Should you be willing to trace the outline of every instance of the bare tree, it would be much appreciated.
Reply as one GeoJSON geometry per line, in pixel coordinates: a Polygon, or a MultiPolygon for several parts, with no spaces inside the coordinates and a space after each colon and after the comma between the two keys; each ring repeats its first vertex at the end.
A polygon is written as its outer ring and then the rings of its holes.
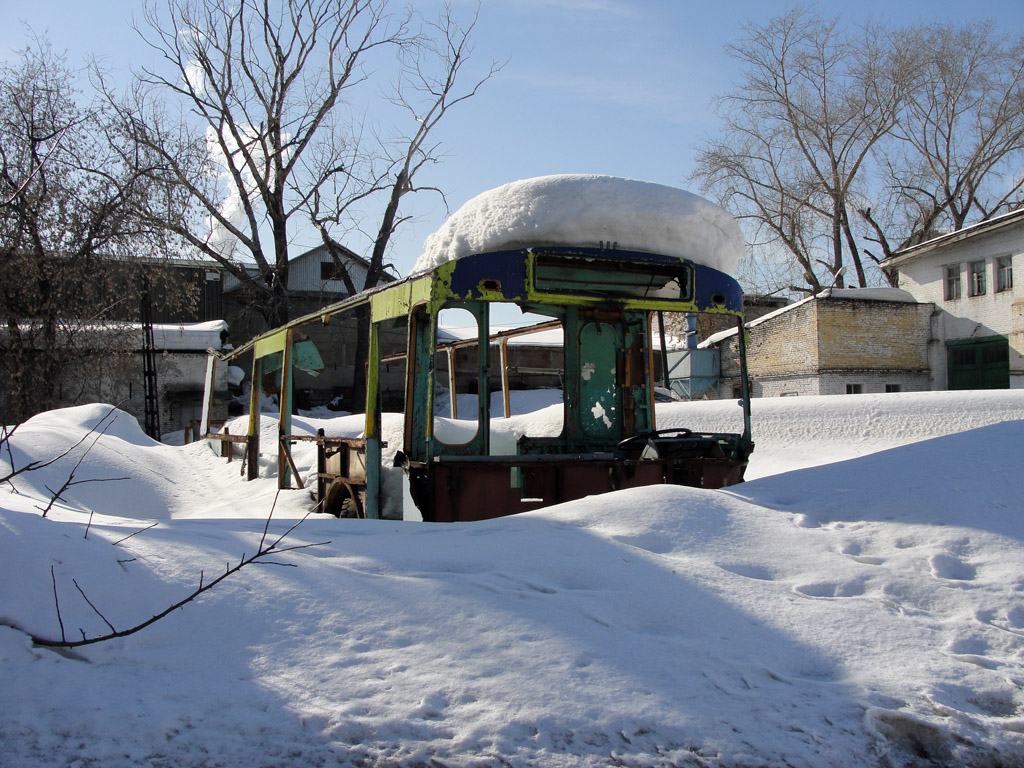
{"type": "Polygon", "coordinates": [[[898,45],[910,53],[907,97],[891,139],[880,148],[880,167],[884,177],[876,206],[860,208],[883,258],[892,254],[893,247],[921,242],[943,231],[962,229],[966,224],[986,219],[1020,205],[1024,176],[1019,170],[1024,154],[1024,38],[1006,36],[991,22],[959,26],[937,24],[904,31],[898,45]]]}
{"type": "MultiPolygon", "coordinates": [[[[405,115],[409,124],[415,126],[413,132],[381,141],[376,158],[378,169],[360,194],[346,196],[335,189],[327,196],[319,189],[310,199],[307,210],[311,222],[317,230],[348,290],[354,292],[375,286],[385,278],[386,257],[391,237],[406,218],[399,214],[402,198],[411,193],[428,191],[443,195],[442,189],[418,186],[416,179],[420,170],[441,160],[439,143],[433,139],[434,131],[452,109],[475,95],[480,87],[498,71],[499,65],[493,62],[487,71],[464,89],[457,90],[458,81],[472,54],[470,39],[477,18],[463,28],[447,8],[438,22],[429,25],[430,32],[418,46],[403,49],[405,76],[388,100],[405,115]],[[336,232],[345,230],[344,223],[350,207],[377,192],[385,198],[384,209],[373,238],[369,264],[362,284],[357,285],[349,274],[336,232]]],[[[355,360],[360,361],[367,357],[369,315],[364,306],[356,310],[358,327],[355,360]]],[[[361,404],[365,397],[365,368],[357,364],[354,373],[352,402],[361,404]]]]}
{"type": "MultiPolygon", "coordinates": [[[[1021,204],[1024,179],[1018,168],[1024,156],[1024,39],[1001,34],[992,23],[961,26],[934,24],[895,29],[868,26],[856,32],[845,31],[838,18],[826,19],[804,8],[797,8],[761,27],[747,27],[745,38],[729,50],[744,68],[741,85],[718,101],[723,130],[699,149],[695,179],[749,224],[756,250],[785,248],[791,255],[792,272],[807,284],[793,289],[814,291],[828,284],[843,285],[842,268],[851,266],[861,287],[873,279],[866,268],[891,256],[895,249],[996,215],[1021,204]]],[[[780,284],[760,286],[774,291],[780,284]]]]}
{"type": "Polygon", "coordinates": [[[336,242],[331,223],[341,223],[355,205],[385,196],[368,279],[379,279],[388,242],[398,221],[397,201],[414,188],[410,179],[419,165],[437,157],[426,145],[426,133],[454,102],[454,80],[464,62],[468,32],[461,32],[448,13],[439,27],[426,26],[414,16],[391,13],[388,0],[170,0],[148,3],[140,32],[167,66],[141,71],[130,101],[119,109],[153,179],[167,194],[141,213],[149,225],[166,227],[203,254],[219,262],[252,293],[267,324],[273,327],[289,319],[288,247],[297,230],[296,215],[319,226],[329,242],[336,242]],[[428,122],[397,139],[403,150],[385,156],[360,112],[381,97],[367,93],[375,74],[407,84],[410,77],[434,83],[433,69],[417,67],[436,49],[447,54],[433,59],[445,87],[432,111],[419,116],[428,122]],[[408,163],[397,163],[397,156],[409,156],[408,163]]]}
{"type": "Polygon", "coordinates": [[[134,362],[130,353],[138,342],[130,326],[113,322],[137,319],[139,305],[140,255],[153,255],[154,239],[130,215],[135,200],[148,193],[139,172],[121,161],[122,153],[113,149],[108,115],[98,103],[76,90],[80,75],[43,40],[34,38],[13,63],[0,64],[0,323],[0,405],[8,424],[20,421],[33,414],[75,400],[87,390],[90,396],[134,362]]]}
{"type": "Polygon", "coordinates": [[[744,76],[738,88],[718,101],[723,130],[699,149],[694,177],[736,214],[752,223],[756,238],[782,245],[791,253],[809,290],[843,282],[843,267],[850,261],[861,286],[868,283],[851,217],[857,200],[857,186],[873,147],[894,127],[902,94],[901,57],[893,55],[881,30],[867,26],[856,34],[844,30],[837,21],[798,7],[762,26],[747,25],[743,41],[729,47],[730,54],[742,64],[744,76]]]}

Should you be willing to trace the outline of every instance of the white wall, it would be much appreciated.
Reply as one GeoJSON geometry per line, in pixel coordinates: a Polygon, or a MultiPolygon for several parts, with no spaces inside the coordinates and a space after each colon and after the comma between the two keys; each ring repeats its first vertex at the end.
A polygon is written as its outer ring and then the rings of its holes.
{"type": "Polygon", "coordinates": [[[1024,295],[1024,221],[1019,221],[993,231],[983,231],[975,235],[926,252],[899,265],[899,287],[909,292],[919,301],[934,302],[941,311],[933,323],[933,342],[929,357],[937,389],[945,389],[947,385],[946,341],[984,338],[997,335],[1010,337],[1010,387],[1024,389],[1024,334],[1015,331],[1015,316],[1019,316],[1024,295]],[[1009,256],[1012,261],[1014,285],[1012,290],[997,292],[996,258],[1009,256]],[[984,260],[986,268],[986,291],[984,295],[970,296],[969,263],[984,260]],[[946,300],[944,296],[945,266],[959,267],[961,278],[961,299],[946,300]]]}

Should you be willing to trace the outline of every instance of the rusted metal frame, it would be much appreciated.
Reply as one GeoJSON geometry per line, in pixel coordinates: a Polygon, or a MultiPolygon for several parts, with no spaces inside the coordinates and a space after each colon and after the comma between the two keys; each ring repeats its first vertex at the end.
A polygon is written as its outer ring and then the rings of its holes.
{"type": "MultiPolygon", "coordinates": [[[[218,355],[223,360],[230,360],[255,349],[258,344],[284,331],[294,329],[318,320],[328,326],[333,315],[352,310],[361,305],[369,303],[373,295],[393,289],[398,283],[392,283],[388,285],[366,290],[356,295],[340,301],[311,313],[292,320],[278,327],[257,336],[226,354],[218,355]]],[[[406,284],[411,278],[407,278],[400,283],[406,284]]]]}
{"type": "Polygon", "coordinates": [[[418,397],[417,383],[422,376],[422,359],[418,351],[418,337],[420,326],[429,325],[424,305],[420,305],[410,309],[407,319],[407,342],[405,372],[405,404],[403,424],[403,442],[402,449],[407,461],[411,460],[415,449],[413,444],[417,442],[414,414],[418,409],[414,405],[422,400],[418,397]]]}
{"type": "Polygon", "coordinates": [[[368,349],[366,389],[365,451],[366,471],[366,497],[365,514],[367,518],[380,519],[381,506],[380,487],[381,442],[380,435],[381,426],[380,409],[380,324],[381,320],[374,317],[371,308],[370,327],[370,335],[368,349]]]}
{"type": "Polygon", "coordinates": [[[433,451],[433,426],[435,359],[432,348],[436,340],[436,332],[432,313],[427,306],[422,306],[416,310],[410,334],[411,359],[407,364],[409,386],[406,399],[408,403],[425,403],[423,408],[407,407],[405,417],[404,452],[411,461],[429,462],[433,451]]]}
{"type": "Polygon", "coordinates": [[[230,443],[247,443],[249,439],[247,435],[233,435],[228,432],[223,433],[215,433],[204,436],[203,439],[207,439],[230,443]]]}
{"type": "Polygon", "coordinates": [[[744,430],[741,438],[746,446],[751,445],[751,408],[747,364],[746,331],[743,315],[736,317],[740,364],[742,405],[744,417],[744,430]]]}
{"type": "Polygon", "coordinates": [[[509,337],[505,337],[500,340],[500,359],[502,382],[503,416],[507,418],[511,417],[509,383],[508,346],[509,337]]]}
{"type": "MultiPolygon", "coordinates": [[[[361,438],[337,437],[329,437],[323,436],[319,435],[286,435],[282,438],[295,442],[315,442],[326,446],[339,445],[345,445],[349,447],[359,448],[365,445],[365,440],[361,438]]],[[[386,447],[386,441],[383,445],[386,447]]]]}
{"type": "MultiPolygon", "coordinates": [[[[650,419],[650,427],[651,431],[657,431],[657,424],[654,387],[649,385],[648,390],[648,403],[650,419]]],[[[653,344],[648,344],[648,359],[647,361],[649,374],[653,376],[655,357],[655,350],[653,344]]],[[[667,382],[667,358],[662,350],[662,365],[665,372],[665,379],[667,382]]],[[[648,313],[647,320],[647,325],[649,334],[652,325],[651,318],[652,313],[648,313]]],[[[659,326],[663,328],[663,325],[659,319],[659,326]]],[[[662,336],[664,339],[664,333],[662,330],[662,336]]],[[[659,309],[659,318],[661,314],[659,309]]]]}
{"type": "MultiPolygon", "coordinates": [[[[662,378],[663,386],[667,389],[669,388],[668,367],[667,345],[663,310],[657,310],[657,315],[660,345],[662,378]]],[[[653,343],[648,346],[653,350],[653,343]]],[[[653,376],[653,366],[650,370],[653,376]]]]}
{"type": "Polygon", "coordinates": [[[229,463],[233,460],[233,444],[249,444],[249,437],[245,435],[231,435],[226,429],[224,433],[207,434],[203,438],[221,442],[221,457],[227,459],[229,463]]]}
{"type": "Polygon", "coordinates": [[[562,451],[568,452],[577,448],[581,443],[580,439],[579,406],[581,399],[580,387],[582,362],[579,356],[579,333],[580,329],[579,308],[575,306],[565,307],[564,327],[563,362],[566,373],[563,389],[563,429],[561,435],[556,439],[562,451]]]}
{"type": "MultiPolygon", "coordinates": [[[[318,441],[317,450],[316,495],[315,500],[320,508],[318,511],[323,511],[322,506],[324,503],[326,495],[326,446],[318,441]]],[[[323,428],[318,428],[316,437],[321,439],[325,438],[325,433],[323,428]]]]}
{"type": "Polygon", "coordinates": [[[450,411],[452,419],[458,419],[458,410],[456,386],[455,355],[455,348],[450,346],[443,350],[446,355],[448,363],[449,394],[450,406],[450,411]]]}
{"type": "MultiPolygon", "coordinates": [[[[285,434],[279,437],[279,468],[281,467],[282,463],[286,462],[290,472],[294,477],[299,489],[304,489],[305,486],[291,454],[290,443],[285,434]]],[[[279,469],[279,475],[278,487],[281,489],[291,489],[290,479],[286,473],[284,473],[279,469]]]]}
{"type": "Polygon", "coordinates": [[[624,358],[625,365],[623,381],[624,418],[632,419],[632,425],[625,428],[625,432],[649,431],[654,429],[653,400],[653,368],[648,366],[648,356],[643,353],[652,348],[650,313],[623,312],[623,329],[626,352],[624,358]]]}
{"type": "MultiPolygon", "coordinates": [[[[504,339],[528,335],[554,329],[561,328],[562,324],[560,320],[552,320],[518,328],[510,329],[489,334],[489,339],[491,343],[504,339]]],[[[478,339],[463,339],[441,343],[436,346],[438,350],[446,349],[450,347],[472,346],[478,343],[478,339]]]]}
{"type": "Polygon", "coordinates": [[[477,383],[477,414],[478,434],[480,438],[480,450],[483,455],[488,455],[490,451],[490,340],[489,332],[490,326],[489,312],[490,302],[484,301],[479,303],[477,316],[478,324],[478,349],[477,360],[478,364],[477,383]]]}
{"type": "MultiPolygon", "coordinates": [[[[290,444],[285,438],[291,431],[292,391],[293,376],[292,371],[292,354],[295,328],[289,328],[285,333],[285,340],[282,352],[281,379],[279,395],[278,442],[278,489],[290,489],[290,472],[297,474],[291,454],[290,444]]],[[[301,479],[296,479],[302,488],[301,479]]]]}

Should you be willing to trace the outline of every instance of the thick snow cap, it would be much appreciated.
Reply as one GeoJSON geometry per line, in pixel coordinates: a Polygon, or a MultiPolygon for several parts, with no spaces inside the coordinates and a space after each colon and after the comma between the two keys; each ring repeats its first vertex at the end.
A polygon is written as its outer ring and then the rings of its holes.
{"type": "Polygon", "coordinates": [[[544,245],[572,245],[584,247],[610,247],[682,257],[727,273],[733,273],[744,250],[744,240],[736,221],[725,210],[699,196],[677,188],[630,179],[598,175],[552,175],[513,182],[483,193],[468,201],[425,241],[424,250],[412,272],[428,271],[444,263],[468,255],[511,248],[544,245]]]}

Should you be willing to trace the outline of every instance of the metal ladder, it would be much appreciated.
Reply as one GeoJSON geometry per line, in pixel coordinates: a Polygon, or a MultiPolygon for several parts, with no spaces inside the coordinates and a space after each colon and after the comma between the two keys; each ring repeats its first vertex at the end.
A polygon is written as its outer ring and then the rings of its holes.
{"type": "Polygon", "coordinates": [[[141,319],[143,331],[143,347],[142,351],[143,361],[145,429],[147,435],[157,441],[161,440],[155,347],[152,316],[152,303],[149,283],[147,278],[144,283],[141,302],[141,319]]]}

